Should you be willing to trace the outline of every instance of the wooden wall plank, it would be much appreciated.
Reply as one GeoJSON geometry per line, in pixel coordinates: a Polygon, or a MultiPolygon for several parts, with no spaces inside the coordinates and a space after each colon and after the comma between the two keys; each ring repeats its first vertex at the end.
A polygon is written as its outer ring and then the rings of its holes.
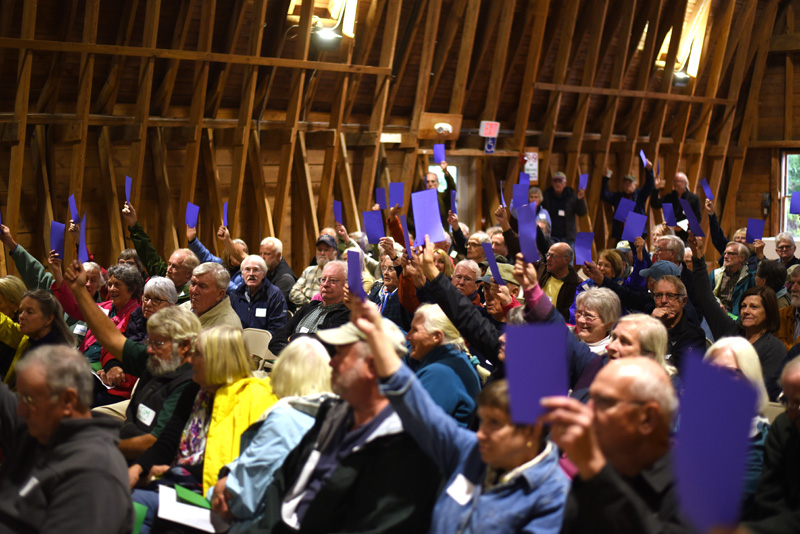
{"type": "Polygon", "coordinates": [[[178,230],[171,200],[171,191],[169,175],[167,166],[166,149],[161,128],[152,128],[149,133],[155,182],[162,216],[163,237],[162,256],[167,259],[175,249],[179,248],[178,230]]]}
{"type": "Polygon", "coordinates": [[[121,251],[126,248],[120,212],[120,198],[118,194],[112,147],[108,127],[101,127],[97,142],[101,175],[104,183],[105,203],[109,225],[109,238],[112,251],[121,251]]]}

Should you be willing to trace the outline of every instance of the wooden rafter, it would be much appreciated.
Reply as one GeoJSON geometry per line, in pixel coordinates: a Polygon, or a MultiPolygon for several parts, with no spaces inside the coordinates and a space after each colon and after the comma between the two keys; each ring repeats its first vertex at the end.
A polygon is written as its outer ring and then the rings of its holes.
{"type": "MultiPolygon", "coordinates": [[[[467,86],[463,105],[466,106],[478,83],[484,79],[478,72],[490,48],[494,42],[493,37],[503,2],[491,2],[489,6],[489,11],[485,20],[481,25],[481,30],[480,41],[476,50],[472,50],[472,56],[470,74],[467,86]]],[[[464,114],[464,107],[458,112],[464,114]]]]}
{"type": "Polygon", "coordinates": [[[465,13],[460,45],[457,62],[456,73],[453,83],[453,90],[450,102],[449,114],[461,114],[466,100],[466,94],[465,90],[471,65],[471,54],[475,36],[480,9],[480,0],[468,0],[468,4],[465,13]]]}
{"type": "MultiPolygon", "coordinates": [[[[124,56],[113,56],[106,80],[93,106],[95,112],[113,113],[113,109],[126,59],[124,56]]],[[[126,0],[121,13],[116,45],[129,46],[132,35],[139,0],[126,0]]],[[[58,61],[59,67],[53,67],[59,69],[59,75],[62,62],[61,54],[55,54],[54,62],[58,61]]],[[[57,99],[57,97],[52,99],[53,104],[57,99]]],[[[66,40],[66,34],[61,39],[66,40]]]]}
{"type": "Polygon", "coordinates": [[[391,113],[398,92],[410,57],[413,50],[413,45],[429,0],[420,0],[420,3],[414,2],[412,13],[406,25],[402,41],[399,47],[399,59],[394,60],[394,66],[391,72],[394,78],[394,83],[391,89],[388,101],[387,109],[387,113],[391,113]]]}
{"type": "MultiPolygon", "coordinates": [[[[36,104],[36,109],[40,111],[52,111],[55,107],[62,77],[64,61],[61,53],[55,52],[52,57],[48,77],[43,86],[36,104]]],[[[59,30],[59,36],[62,40],[66,40],[69,32],[75,22],[77,15],[77,0],[71,0],[63,4],[64,11],[59,30]]]]}
{"type": "Polygon", "coordinates": [[[456,35],[462,24],[463,16],[467,6],[467,0],[454,0],[451,6],[446,20],[446,24],[441,38],[437,43],[435,50],[433,59],[430,86],[427,99],[426,107],[430,106],[443,73],[456,35]]]}
{"type": "Polygon", "coordinates": [[[508,48],[514,16],[515,2],[504,2],[502,8],[499,20],[491,71],[485,106],[480,116],[481,120],[496,120],[497,113],[504,87],[506,61],[508,54],[508,48]]]}
{"type": "MultiPolygon", "coordinates": [[[[376,36],[378,28],[385,5],[386,0],[374,0],[370,4],[368,13],[363,33],[359,31],[357,34],[354,51],[347,51],[353,54],[349,57],[354,59],[354,64],[366,64],[376,36]]],[[[347,99],[343,113],[343,117],[347,118],[349,117],[356,99],[362,78],[361,74],[355,74],[347,82],[350,87],[350,91],[346,94],[347,99]]]]}
{"type": "Polygon", "coordinates": [[[162,219],[164,251],[172,251],[179,248],[179,243],[176,221],[171,200],[171,190],[166,158],[166,147],[163,138],[162,128],[152,128],[149,133],[154,175],[162,219]]]}
{"type": "MultiPolygon", "coordinates": [[[[180,60],[176,58],[173,58],[168,61],[166,72],[153,98],[152,107],[158,110],[160,115],[165,115],[169,107],[178,71],[180,60]]],[[[189,31],[189,23],[194,7],[196,0],[182,0],[180,10],[176,22],[176,28],[171,45],[171,48],[175,50],[183,50],[189,31]]],[[[203,40],[203,23],[201,19],[200,39],[203,40]]],[[[199,51],[207,48],[198,46],[199,51]]],[[[204,4],[204,13],[208,8],[204,4]]],[[[215,6],[215,0],[211,7],[215,6]]]]}
{"type": "Polygon", "coordinates": [[[117,187],[112,146],[108,127],[102,127],[97,142],[101,176],[105,185],[102,189],[105,196],[104,202],[109,223],[109,239],[113,250],[121,250],[126,249],[120,213],[120,204],[117,192],[117,187]]]}
{"type": "MultiPolygon", "coordinates": [[[[205,114],[211,117],[216,117],[221,104],[224,91],[232,66],[230,63],[225,63],[217,74],[215,80],[210,83],[209,95],[207,98],[205,114]]],[[[226,45],[225,50],[232,54],[235,53],[237,43],[244,21],[247,3],[245,0],[236,0],[229,22],[226,37],[226,45]]],[[[254,55],[258,55],[260,51],[260,40],[259,43],[259,48],[255,50],[251,47],[248,53],[254,55]]]]}
{"type": "Polygon", "coordinates": [[[44,126],[36,126],[33,131],[30,140],[30,153],[34,179],[37,183],[38,196],[40,201],[40,220],[42,232],[41,238],[44,245],[43,250],[46,251],[50,249],[50,222],[55,220],[52,203],[50,184],[50,178],[46,159],[47,155],[47,151],[45,146],[46,136],[44,126]]]}
{"type": "Polygon", "coordinates": [[[254,188],[254,199],[260,228],[265,229],[267,235],[271,236],[275,235],[271,208],[266,191],[264,171],[261,161],[261,146],[259,137],[255,130],[251,128],[250,133],[250,142],[248,148],[248,156],[249,168],[254,188]]]}

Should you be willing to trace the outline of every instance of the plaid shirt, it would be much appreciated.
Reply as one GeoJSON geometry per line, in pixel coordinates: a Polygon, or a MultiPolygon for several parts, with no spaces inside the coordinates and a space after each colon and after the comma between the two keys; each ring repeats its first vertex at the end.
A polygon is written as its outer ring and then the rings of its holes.
{"type": "Polygon", "coordinates": [[[299,307],[308,303],[319,290],[320,286],[320,279],[323,268],[317,265],[313,265],[306,268],[290,291],[290,300],[299,307]]]}

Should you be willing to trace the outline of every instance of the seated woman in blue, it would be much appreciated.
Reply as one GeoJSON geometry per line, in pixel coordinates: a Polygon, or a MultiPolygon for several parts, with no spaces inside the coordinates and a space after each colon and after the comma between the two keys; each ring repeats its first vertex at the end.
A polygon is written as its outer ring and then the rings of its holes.
{"type": "Polygon", "coordinates": [[[507,381],[501,380],[492,383],[478,396],[478,414],[481,420],[477,434],[462,428],[435,403],[411,370],[399,360],[384,330],[384,323],[374,304],[352,299],[352,319],[365,335],[373,353],[376,371],[381,380],[381,391],[390,401],[406,429],[449,480],[436,502],[429,532],[496,533],[522,532],[559,533],[570,483],[558,464],[558,454],[554,445],[547,440],[542,425],[514,425],[510,419],[507,381]]]}

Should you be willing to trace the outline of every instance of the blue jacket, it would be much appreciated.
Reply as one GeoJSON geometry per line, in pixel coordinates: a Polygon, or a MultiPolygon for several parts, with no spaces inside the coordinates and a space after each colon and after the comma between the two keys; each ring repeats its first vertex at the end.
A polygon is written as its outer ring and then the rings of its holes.
{"type": "Polygon", "coordinates": [[[402,366],[394,375],[383,381],[380,387],[402,420],[404,428],[412,435],[419,446],[433,461],[448,480],[435,505],[429,532],[440,534],[452,532],[487,534],[517,532],[556,533],[560,531],[566,499],[570,484],[558,463],[558,455],[554,446],[550,443],[537,462],[512,479],[488,489],[483,488],[488,468],[481,458],[478,441],[475,433],[462,428],[434,402],[408,367],[402,366]]]}
{"type": "MultiPolygon", "coordinates": [[[[193,251],[201,263],[212,262],[222,264],[224,265],[222,259],[213,254],[200,242],[198,238],[196,238],[188,243],[188,248],[193,251]]],[[[229,295],[236,289],[244,284],[243,278],[240,270],[237,267],[234,271],[229,271],[231,275],[231,279],[229,283],[227,291],[229,295]]]]}
{"type": "Polygon", "coordinates": [[[287,320],[287,304],[282,292],[265,278],[259,291],[248,299],[249,291],[247,286],[243,284],[230,293],[230,304],[241,320],[243,328],[258,328],[273,333],[286,324],[287,320]]]}
{"type": "Polygon", "coordinates": [[[480,381],[474,366],[470,362],[467,356],[452,344],[446,344],[432,349],[420,362],[406,356],[405,361],[415,373],[436,404],[440,406],[445,412],[455,418],[461,426],[467,427],[476,406],[476,400],[480,390],[480,381]]]}

